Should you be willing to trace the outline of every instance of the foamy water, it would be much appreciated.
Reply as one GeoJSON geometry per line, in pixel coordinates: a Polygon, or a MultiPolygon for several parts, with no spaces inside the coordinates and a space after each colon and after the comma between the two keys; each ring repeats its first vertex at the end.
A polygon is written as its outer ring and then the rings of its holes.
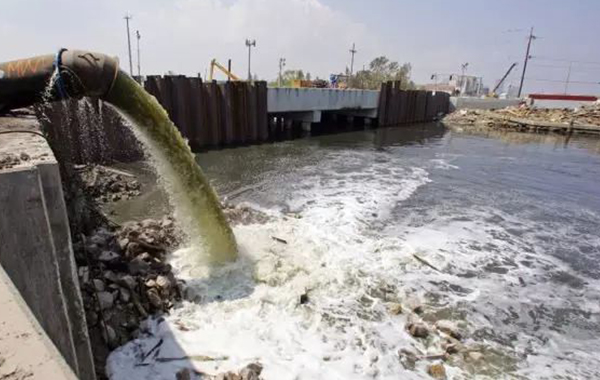
{"type": "Polygon", "coordinates": [[[423,341],[412,338],[404,328],[413,317],[408,312],[394,317],[386,310],[390,302],[424,305],[423,320],[432,323],[440,319],[452,319],[467,332],[464,343],[469,349],[484,353],[481,362],[452,359],[445,364],[449,377],[594,378],[600,366],[596,341],[599,331],[598,263],[592,264],[600,248],[598,195],[587,191],[599,159],[574,149],[553,164],[546,155],[557,155],[544,146],[534,145],[507,148],[497,140],[475,140],[467,135],[443,136],[437,128],[424,140],[397,140],[373,146],[369,134],[362,133],[203,155],[206,173],[215,175],[217,187],[238,202],[247,201],[273,216],[269,223],[234,227],[241,257],[233,264],[218,268],[199,266],[190,258],[195,254],[184,248],[174,254],[173,265],[188,284],[188,300],[163,319],[148,322],[149,334],[114,351],[106,368],[113,379],[171,379],[179,368],[190,367],[209,374],[238,369],[255,360],[264,365],[264,379],[426,379],[427,360],[418,361],[415,370],[403,367],[398,358],[398,349],[409,348],[423,354],[439,354],[441,340],[437,335],[423,341]],[[218,166],[231,159],[240,169],[226,174],[218,166]],[[164,344],[142,362],[142,358],[161,338],[164,344]],[[416,253],[441,271],[435,271],[414,259],[416,253]],[[583,162],[593,165],[579,171],[568,165],[583,162]],[[302,294],[308,295],[308,302],[300,304],[302,294]]]}

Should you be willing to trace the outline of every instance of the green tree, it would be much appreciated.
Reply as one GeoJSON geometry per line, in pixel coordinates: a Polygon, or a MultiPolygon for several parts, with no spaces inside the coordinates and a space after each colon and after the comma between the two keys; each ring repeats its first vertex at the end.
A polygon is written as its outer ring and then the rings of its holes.
{"type": "Polygon", "coordinates": [[[401,65],[395,61],[390,61],[386,56],[381,56],[372,60],[369,65],[368,69],[357,71],[349,80],[350,87],[355,88],[376,90],[380,88],[381,83],[389,81],[401,81],[401,89],[415,89],[415,84],[410,80],[411,66],[408,62],[401,65]]]}
{"type": "MultiPolygon", "coordinates": [[[[282,73],[282,79],[281,83],[282,87],[291,87],[294,80],[310,80],[311,76],[309,72],[304,73],[304,71],[300,69],[301,70],[287,70],[282,73]]],[[[269,82],[269,85],[273,87],[277,87],[279,82],[277,78],[276,80],[269,82]]]]}

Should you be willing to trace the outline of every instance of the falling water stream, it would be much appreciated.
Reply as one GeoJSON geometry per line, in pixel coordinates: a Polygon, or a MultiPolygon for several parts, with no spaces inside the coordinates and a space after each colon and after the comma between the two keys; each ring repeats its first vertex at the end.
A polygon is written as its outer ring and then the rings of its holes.
{"type": "Polygon", "coordinates": [[[195,258],[199,260],[214,263],[221,263],[236,259],[237,248],[234,236],[224,216],[217,196],[204,175],[188,145],[157,100],[146,92],[139,84],[126,74],[120,71],[110,93],[105,100],[115,106],[133,126],[133,130],[136,136],[142,143],[169,197],[176,219],[189,240],[190,245],[199,248],[204,254],[195,258]]]}

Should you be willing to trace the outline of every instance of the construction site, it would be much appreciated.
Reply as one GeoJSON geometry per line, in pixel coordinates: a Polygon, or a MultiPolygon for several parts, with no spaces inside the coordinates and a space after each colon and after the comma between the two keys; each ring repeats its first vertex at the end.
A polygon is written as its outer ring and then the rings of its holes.
{"type": "MultiPolygon", "coordinates": [[[[121,59],[113,54],[67,48],[40,50],[24,33],[21,41],[33,44],[0,57],[0,303],[0,379],[166,380],[419,379],[600,379],[600,354],[596,344],[600,323],[596,292],[600,277],[600,200],[597,188],[600,171],[600,86],[593,76],[600,63],[585,55],[556,58],[543,40],[554,33],[548,25],[497,32],[498,37],[472,35],[440,46],[440,27],[416,37],[424,47],[414,48],[379,28],[410,28],[414,19],[400,25],[387,14],[400,14],[400,9],[375,2],[371,8],[349,3],[342,8],[332,2],[236,0],[229,2],[179,2],[175,5],[127,4],[137,11],[117,20],[127,34],[121,59]],[[262,16],[302,15],[305,23],[289,17],[276,39],[262,16]],[[186,50],[190,34],[211,48],[186,50]],[[442,59],[432,59],[427,47],[438,46],[442,59]],[[362,15],[367,29],[345,17],[362,15]],[[214,35],[221,23],[231,28],[214,35]],[[400,61],[380,53],[393,51],[400,61]],[[293,31],[309,23],[300,36],[293,31]],[[488,48],[486,37],[498,43],[488,48]],[[159,28],[167,19],[171,29],[159,28]]],[[[465,26],[454,21],[476,10],[446,7],[426,22],[451,26],[458,37],[465,26]]],[[[102,4],[85,5],[66,0],[74,10],[92,12],[105,22],[115,15],[102,4]]],[[[11,4],[0,37],[21,29],[8,22],[23,6],[11,4]]],[[[101,29],[89,35],[91,46],[102,46],[101,29]]],[[[52,40],[71,35],[72,28],[61,26],[52,40]]],[[[479,10],[472,23],[494,21],[479,10]]],[[[44,5],[37,6],[35,20],[42,24],[44,5]]],[[[424,22],[422,5],[413,4],[414,12],[424,22]]],[[[500,14],[511,7],[495,4],[500,14]]]]}

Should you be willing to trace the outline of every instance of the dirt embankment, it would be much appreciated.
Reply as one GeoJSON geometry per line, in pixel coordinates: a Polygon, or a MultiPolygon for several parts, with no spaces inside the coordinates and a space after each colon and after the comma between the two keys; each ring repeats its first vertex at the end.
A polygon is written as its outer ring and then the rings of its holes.
{"type": "Polygon", "coordinates": [[[443,121],[451,125],[459,125],[463,127],[481,129],[489,128],[494,129],[506,129],[520,131],[566,133],[600,133],[600,104],[595,104],[575,109],[555,109],[535,108],[526,106],[512,107],[496,110],[460,110],[446,116],[443,121]]]}

